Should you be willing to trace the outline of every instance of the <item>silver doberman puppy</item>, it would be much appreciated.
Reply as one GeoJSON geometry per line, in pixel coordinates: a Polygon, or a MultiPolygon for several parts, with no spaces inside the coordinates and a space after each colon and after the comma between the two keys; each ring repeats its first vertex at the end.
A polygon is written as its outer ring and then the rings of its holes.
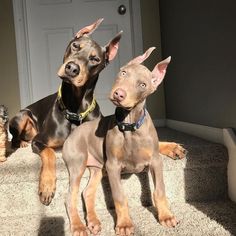
{"type": "Polygon", "coordinates": [[[129,215],[128,202],[122,189],[121,180],[121,173],[138,173],[149,167],[153,178],[155,189],[153,195],[154,202],[158,215],[159,221],[162,225],[170,227],[175,227],[177,223],[175,216],[170,211],[165,193],[165,188],[163,180],[162,159],[159,153],[158,137],[154,125],[150,116],[145,107],[145,103],[146,97],[154,92],[162,81],[165,75],[167,67],[170,61],[170,57],[158,63],[155,67],[152,72],[141,64],[150,54],[154,48],[150,48],[142,55],[137,57],[121,68],[110,94],[110,99],[117,107],[114,115],[99,118],[83,124],[79,127],[75,129],[65,142],[63,148],[63,158],[68,168],[70,179],[70,183],[69,192],[66,205],[71,227],[72,235],[87,236],[86,228],[81,221],[77,209],[77,201],[80,182],[82,176],[86,168],[89,167],[91,175],[89,183],[83,194],[84,199],[87,212],[87,221],[89,230],[95,235],[101,230],[101,225],[96,215],[94,207],[95,195],[96,189],[102,177],[102,169],[105,165],[111,188],[117,216],[116,229],[116,234],[126,236],[134,234],[134,226],[129,215]]]}

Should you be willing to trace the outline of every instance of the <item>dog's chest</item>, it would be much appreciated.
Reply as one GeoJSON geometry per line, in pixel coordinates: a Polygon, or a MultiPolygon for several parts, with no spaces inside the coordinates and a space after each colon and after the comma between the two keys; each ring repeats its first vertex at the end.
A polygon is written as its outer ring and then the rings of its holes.
{"type": "Polygon", "coordinates": [[[124,138],[123,142],[122,153],[120,161],[122,162],[122,168],[124,172],[128,172],[137,173],[143,171],[143,169],[149,165],[154,155],[154,145],[153,140],[152,138],[148,136],[143,136],[137,137],[133,136],[135,137],[124,138]]]}

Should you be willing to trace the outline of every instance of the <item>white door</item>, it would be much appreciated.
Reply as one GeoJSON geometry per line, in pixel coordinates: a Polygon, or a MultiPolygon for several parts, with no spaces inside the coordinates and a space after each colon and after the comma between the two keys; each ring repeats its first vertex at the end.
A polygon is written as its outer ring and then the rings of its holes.
{"type": "MultiPolygon", "coordinates": [[[[57,75],[57,71],[62,62],[64,52],[68,43],[79,29],[94,22],[99,18],[104,18],[103,22],[94,33],[92,36],[99,44],[104,45],[117,34],[120,30],[124,31],[120,44],[119,53],[117,57],[100,75],[96,90],[96,97],[104,115],[111,114],[114,109],[112,104],[107,98],[112,84],[120,66],[121,66],[134,56],[134,47],[133,40],[134,38],[132,25],[133,25],[132,19],[130,12],[132,4],[139,4],[139,1],[121,0],[29,0],[22,0],[23,5],[26,36],[28,54],[29,78],[30,99],[28,99],[29,104],[55,92],[58,88],[61,81],[57,75]],[[118,13],[118,9],[121,4],[125,6],[126,10],[125,14],[118,13]]],[[[136,50],[140,51],[141,48],[136,50]]]]}

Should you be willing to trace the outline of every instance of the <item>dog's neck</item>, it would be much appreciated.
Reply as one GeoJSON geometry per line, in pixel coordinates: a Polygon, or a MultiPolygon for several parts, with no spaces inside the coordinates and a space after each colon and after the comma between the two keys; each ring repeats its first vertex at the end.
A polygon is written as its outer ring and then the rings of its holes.
{"type": "Polygon", "coordinates": [[[94,90],[98,79],[98,75],[91,78],[89,78],[87,82],[81,87],[75,87],[75,86],[65,82],[62,82],[62,99],[65,106],[69,111],[76,113],[84,112],[91,104],[93,100],[94,94],[94,90]]]}
{"type": "Polygon", "coordinates": [[[119,122],[122,122],[132,124],[137,122],[144,114],[145,100],[144,101],[136,105],[130,110],[125,110],[124,108],[118,107],[116,109],[116,117],[119,122]]]}

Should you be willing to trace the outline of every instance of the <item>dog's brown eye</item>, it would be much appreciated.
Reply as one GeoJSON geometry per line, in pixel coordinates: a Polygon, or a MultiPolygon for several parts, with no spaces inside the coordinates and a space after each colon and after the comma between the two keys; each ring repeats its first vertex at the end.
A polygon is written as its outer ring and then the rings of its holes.
{"type": "Polygon", "coordinates": [[[124,76],[126,75],[126,71],[121,71],[121,75],[124,76]]]}
{"type": "Polygon", "coordinates": [[[90,56],[89,59],[92,63],[99,63],[100,61],[100,59],[98,57],[94,56],[90,56]]]}
{"type": "Polygon", "coordinates": [[[141,88],[145,88],[146,86],[146,84],[145,83],[141,83],[140,86],[141,88]]]}
{"type": "Polygon", "coordinates": [[[80,44],[76,42],[73,42],[72,44],[72,48],[76,50],[79,50],[80,48],[80,44]]]}

